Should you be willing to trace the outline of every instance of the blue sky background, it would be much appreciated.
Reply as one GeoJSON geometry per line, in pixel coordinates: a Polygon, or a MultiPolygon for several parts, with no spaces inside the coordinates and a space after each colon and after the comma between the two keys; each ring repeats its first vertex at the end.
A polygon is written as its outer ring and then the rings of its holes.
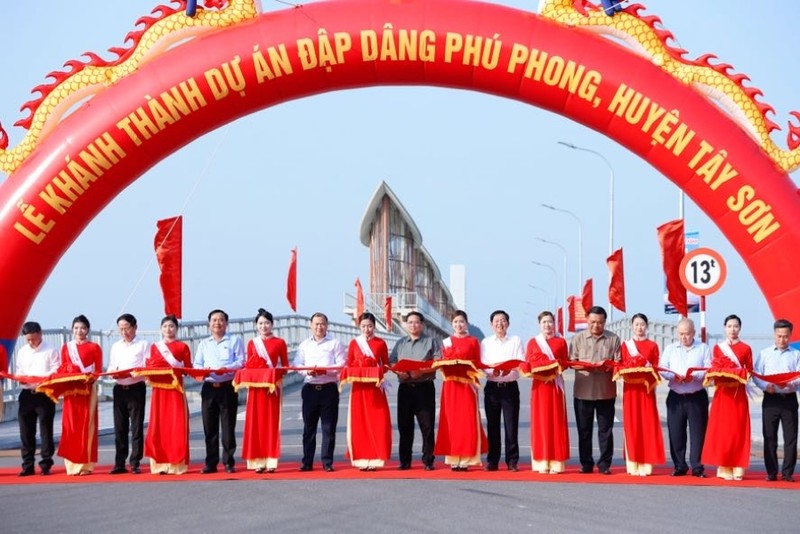
{"type": "MultiPolygon", "coordinates": [[[[568,249],[568,291],[579,292],[577,269],[577,226],[571,218],[538,207],[543,201],[581,214],[584,231],[583,275],[594,279],[596,301],[605,302],[608,243],[608,173],[597,157],[559,147],[560,139],[601,152],[614,165],[616,183],[615,246],[624,246],[629,314],[642,311],[655,320],[674,319],[663,315],[663,283],[655,227],[678,216],[679,189],[645,162],[607,138],[570,120],[521,103],[479,93],[423,87],[394,87],[343,91],[302,99],[250,115],[204,136],[152,168],[107,206],[66,253],[37,298],[29,317],[48,327],[66,326],[77,313],[85,313],[97,328],[110,328],[123,310],[136,314],[144,328],[156,328],[163,309],[152,245],[156,219],[184,213],[184,318],[202,320],[210,309],[221,306],[234,317],[251,317],[262,306],[279,315],[291,312],[284,296],[290,248],[299,247],[299,313],[327,312],[333,321],[344,322],[343,303],[357,276],[368,286],[368,250],[359,242],[359,227],[368,199],[381,180],[386,180],[416,220],[428,249],[447,279],[450,263],[467,265],[467,309],[473,322],[489,332],[489,313],[499,307],[511,312],[511,331],[526,338],[536,333],[535,315],[552,306],[554,285],[561,295],[563,255],[558,248],[536,241],[536,236],[558,242],[568,249]],[[551,271],[531,265],[531,259],[551,264],[559,273],[556,285],[551,271]]],[[[784,128],[790,110],[800,109],[800,72],[797,68],[796,35],[800,4],[787,1],[743,2],[649,0],[647,12],[658,15],[692,58],[710,51],[748,76],[776,111],[775,120],[784,128]]],[[[32,0],[6,3],[0,23],[0,118],[15,146],[25,132],[11,125],[22,116],[18,110],[48,73],[87,50],[100,53],[119,45],[136,20],[158,4],[151,0],[59,2],[32,0]]],[[[701,245],[717,249],[728,261],[728,282],[708,300],[710,329],[719,333],[724,315],[737,312],[744,320],[744,335],[770,333],[772,316],[744,264],[707,216],[687,200],[686,229],[699,231],[701,245]]],[[[536,9],[535,0],[497,2],[523,9],[536,9]]],[[[281,3],[263,1],[264,10],[284,9],[281,3]]],[[[783,131],[774,137],[785,148],[783,131]]]]}

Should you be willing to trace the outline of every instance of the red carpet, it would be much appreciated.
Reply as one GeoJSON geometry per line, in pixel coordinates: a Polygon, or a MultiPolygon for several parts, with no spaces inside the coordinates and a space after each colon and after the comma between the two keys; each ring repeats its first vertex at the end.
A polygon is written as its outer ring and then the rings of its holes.
{"type": "Polygon", "coordinates": [[[98,466],[93,474],[86,476],[67,476],[62,466],[55,466],[50,476],[44,477],[38,474],[27,477],[17,477],[19,469],[6,468],[0,469],[0,485],[25,484],[56,484],[75,483],[82,484],[105,483],[176,483],[187,481],[199,481],[216,482],[230,480],[261,481],[304,480],[407,480],[459,480],[551,483],[617,484],[632,485],[663,485],[763,488],[789,490],[800,490],[800,479],[796,482],[767,482],[763,471],[748,472],[743,481],[726,481],[710,475],[715,471],[710,468],[708,478],[703,479],[690,476],[672,477],[670,467],[656,469],[653,475],[648,477],[636,477],[627,475],[621,467],[612,468],[613,475],[589,474],[580,474],[577,467],[570,466],[565,473],[557,475],[543,475],[530,471],[530,465],[520,464],[520,472],[512,472],[502,469],[495,472],[486,472],[478,467],[465,472],[453,472],[443,464],[438,464],[435,471],[424,471],[420,465],[406,471],[399,471],[396,463],[374,472],[362,472],[348,463],[342,462],[335,465],[336,470],[331,473],[324,472],[318,463],[312,472],[299,472],[297,463],[286,463],[273,474],[258,474],[238,466],[236,474],[227,474],[222,470],[215,474],[200,474],[201,464],[193,464],[188,473],[181,475],[152,475],[145,466],[141,475],[124,474],[120,475],[108,475],[111,466],[98,466]]]}

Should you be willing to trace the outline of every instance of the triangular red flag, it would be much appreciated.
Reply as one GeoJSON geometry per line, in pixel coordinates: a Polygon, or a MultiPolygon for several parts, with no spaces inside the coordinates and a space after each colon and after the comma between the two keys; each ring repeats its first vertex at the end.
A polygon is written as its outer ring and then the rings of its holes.
{"type": "Polygon", "coordinates": [[[610,304],[621,311],[626,312],[625,295],[624,267],[622,247],[610,255],[607,259],[607,264],[610,274],[610,281],[608,293],[610,304]]]}
{"type": "Polygon", "coordinates": [[[393,331],[393,322],[392,299],[391,295],[386,297],[384,308],[386,329],[388,333],[393,331]]]}
{"type": "Polygon", "coordinates": [[[662,259],[663,269],[666,279],[667,299],[683,317],[688,315],[688,306],[686,290],[680,279],[680,265],[685,253],[684,223],[682,218],[665,223],[657,228],[658,237],[662,252],[662,259]]]}
{"type": "Polygon", "coordinates": [[[356,292],[356,320],[364,313],[365,309],[363,289],[359,278],[357,278],[355,282],[356,292]]]}
{"type": "Polygon", "coordinates": [[[297,248],[295,247],[291,252],[291,257],[288,271],[287,282],[287,288],[286,297],[291,308],[295,313],[297,310],[297,248]]]}
{"type": "Polygon", "coordinates": [[[182,215],[157,221],[157,230],[154,241],[154,246],[158,264],[160,269],[160,281],[164,302],[165,315],[174,315],[178,318],[182,318],[182,215]]]}
{"type": "Polygon", "coordinates": [[[584,315],[588,317],[589,311],[593,305],[593,282],[591,278],[586,280],[584,285],[581,298],[581,303],[584,311],[584,315]]]}

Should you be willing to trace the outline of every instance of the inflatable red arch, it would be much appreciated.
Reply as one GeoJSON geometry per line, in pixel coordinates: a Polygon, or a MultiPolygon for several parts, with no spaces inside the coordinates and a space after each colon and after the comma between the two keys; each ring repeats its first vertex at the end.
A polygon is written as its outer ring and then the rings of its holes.
{"type": "MultiPolygon", "coordinates": [[[[462,0],[331,0],[259,15],[254,0],[207,1],[193,20],[184,15],[185,1],[157,8],[136,35],[133,47],[111,63],[92,56],[88,64],[74,62],[30,107],[29,134],[19,146],[8,150],[6,133],[0,132],[0,165],[10,176],[0,187],[0,296],[0,341],[11,348],[36,295],[64,252],[103,207],[154,164],[204,133],[247,114],[297,98],[330,91],[379,85],[425,85],[473,90],[510,98],[553,111],[605,134],[639,155],[679,186],[714,221],[744,259],[774,313],[800,324],[800,274],[795,270],[800,249],[800,201],[787,172],[798,166],[798,150],[782,151],[769,141],[768,106],[758,103],[738,78],[701,60],[686,62],[679,52],[664,46],[663,36],[635,5],[611,19],[590,4],[566,0],[548,0],[541,15],[500,5],[462,0]],[[743,126],[696,90],[685,76],[694,69],[706,83],[717,83],[734,92],[749,123],[743,126]],[[596,30],[615,22],[642,26],[640,47],[650,51],[648,58],[581,26],[596,30]],[[54,115],[68,99],[59,94],[66,82],[95,91],[94,97],[60,122],[54,115]],[[190,33],[174,32],[175,26],[195,33],[192,39],[170,48],[158,41],[161,32],[185,40],[190,33]],[[108,86],[96,86],[98,78],[114,81],[108,86]]],[[[790,146],[797,140],[797,128],[790,128],[790,146]]]]}

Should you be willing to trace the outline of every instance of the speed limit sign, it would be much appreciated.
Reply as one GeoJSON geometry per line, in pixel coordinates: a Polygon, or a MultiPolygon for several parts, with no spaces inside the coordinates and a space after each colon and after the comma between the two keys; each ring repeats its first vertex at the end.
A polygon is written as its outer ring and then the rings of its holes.
{"type": "Polygon", "coordinates": [[[706,296],[715,292],[721,287],[725,280],[727,272],[726,264],[720,254],[710,248],[698,248],[686,253],[680,265],[680,274],[681,282],[688,291],[700,296],[706,296]]]}

